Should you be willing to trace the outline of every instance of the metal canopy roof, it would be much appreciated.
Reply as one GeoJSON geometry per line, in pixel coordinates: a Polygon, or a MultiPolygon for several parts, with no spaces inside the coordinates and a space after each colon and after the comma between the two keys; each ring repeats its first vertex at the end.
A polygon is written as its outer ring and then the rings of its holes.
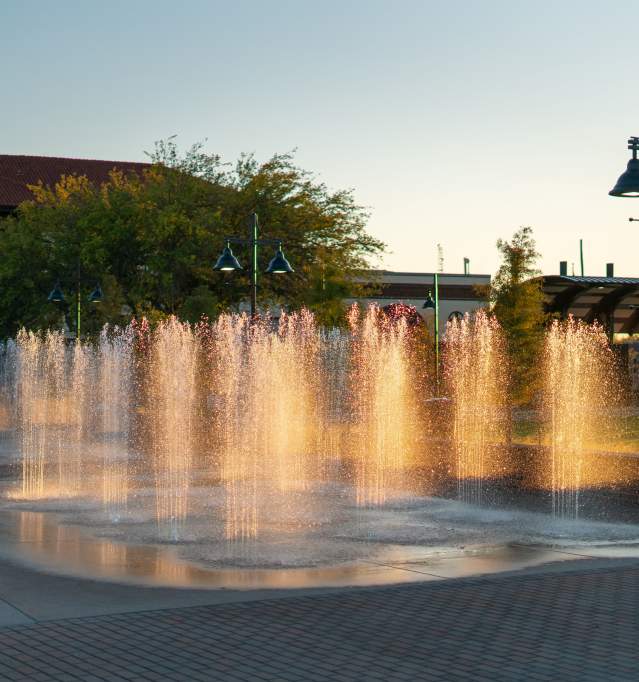
{"type": "Polygon", "coordinates": [[[538,278],[546,298],[546,308],[548,312],[558,313],[563,317],[570,315],[590,323],[598,321],[608,328],[609,333],[634,333],[639,331],[639,278],[582,276],[553,275],[538,278]]]}
{"type": "Polygon", "coordinates": [[[563,282],[590,285],[607,285],[616,287],[620,285],[639,285],[639,278],[613,277],[578,276],[557,275],[559,276],[545,276],[541,278],[544,282],[544,286],[547,283],[559,283],[563,282]]]}

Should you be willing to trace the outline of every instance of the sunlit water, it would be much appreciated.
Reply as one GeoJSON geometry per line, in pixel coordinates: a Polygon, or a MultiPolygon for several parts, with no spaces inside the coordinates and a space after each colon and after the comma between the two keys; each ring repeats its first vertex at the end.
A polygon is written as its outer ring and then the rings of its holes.
{"type": "Polygon", "coordinates": [[[572,318],[564,322],[555,321],[547,332],[543,357],[544,369],[543,403],[547,416],[545,428],[551,450],[550,485],[552,491],[553,515],[577,519],[580,509],[580,494],[582,482],[588,483],[588,472],[585,468],[584,454],[589,445],[608,430],[607,419],[610,409],[617,397],[617,389],[613,354],[608,344],[605,330],[599,325],[587,325],[572,318]]]}
{"type": "Polygon", "coordinates": [[[130,501],[126,518],[114,523],[99,504],[90,499],[42,500],[27,505],[14,502],[5,505],[0,524],[13,534],[22,558],[29,558],[29,552],[38,552],[44,561],[54,561],[73,571],[83,564],[99,568],[101,575],[135,579],[138,559],[146,553],[136,547],[156,547],[156,560],[161,560],[161,582],[167,582],[165,572],[187,564],[203,570],[244,569],[325,569],[335,565],[393,564],[409,562],[435,562],[496,554],[500,548],[527,545],[566,553],[551,560],[564,560],[578,556],[639,556],[639,529],[637,525],[554,518],[550,515],[513,509],[489,509],[452,500],[431,497],[395,499],[392,504],[363,508],[354,505],[346,490],[312,490],[306,498],[306,513],[285,525],[281,521],[281,510],[274,509],[272,518],[262,518],[263,528],[258,538],[240,543],[227,541],[224,524],[210,520],[222,517],[226,492],[220,487],[205,489],[196,487],[190,501],[190,513],[178,540],[160,537],[150,502],[155,496],[154,488],[140,489],[130,501]],[[6,520],[6,514],[14,512],[21,516],[6,520]]]}
{"type": "Polygon", "coordinates": [[[550,329],[544,357],[544,427],[550,446],[542,451],[540,512],[490,507],[485,492],[497,481],[529,472],[507,470],[508,450],[506,416],[509,412],[503,336],[495,320],[482,313],[449,325],[444,352],[444,397],[432,394],[433,383],[422,380],[433,368],[422,360],[424,339],[402,319],[390,318],[374,306],[363,314],[353,310],[348,330],[322,330],[308,311],[282,317],[278,326],[239,315],[222,315],[214,322],[191,326],[170,318],[151,329],[144,321],[122,329],[105,329],[95,343],[67,344],[60,334],[23,332],[4,346],[0,361],[0,392],[4,438],[0,464],[11,463],[11,475],[2,483],[2,511],[21,513],[18,533],[66,536],[64,528],[81,527],[101,544],[93,552],[116,564],[124,546],[171,547],[178,558],[202,567],[318,567],[361,561],[386,561],[389,556],[460,556],[479,549],[521,544],[569,547],[631,545],[639,540],[639,528],[635,525],[576,520],[584,477],[584,452],[591,445],[596,388],[604,381],[611,387],[613,368],[599,329],[570,323],[550,329]],[[55,531],[38,531],[43,514],[54,520],[55,531]]]}
{"type": "Polygon", "coordinates": [[[446,378],[452,402],[453,420],[453,442],[456,459],[458,491],[459,499],[474,504],[482,504],[482,487],[485,479],[498,473],[500,469],[499,455],[504,447],[507,399],[506,358],[503,335],[495,319],[481,311],[475,316],[452,321],[447,330],[446,378]]]}

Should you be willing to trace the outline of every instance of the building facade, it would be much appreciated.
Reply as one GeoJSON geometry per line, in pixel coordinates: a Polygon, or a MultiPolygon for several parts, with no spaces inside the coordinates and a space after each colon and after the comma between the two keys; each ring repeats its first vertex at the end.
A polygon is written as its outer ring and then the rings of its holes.
{"type": "MultiPolygon", "coordinates": [[[[364,307],[374,303],[382,307],[392,303],[404,303],[415,307],[420,315],[430,324],[432,317],[432,311],[422,308],[429,294],[434,298],[434,273],[401,272],[383,270],[379,271],[371,271],[370,283],[378,292],[369,297],[356,299],[346,299],[347,304],[358,303],[364,307]]],[[[439,273],[439,333],[444,335],[447,321],[453,317],[472,312],[488,304],[486,291],[492,276],[483,274],[461,274],[439,273]]]]}

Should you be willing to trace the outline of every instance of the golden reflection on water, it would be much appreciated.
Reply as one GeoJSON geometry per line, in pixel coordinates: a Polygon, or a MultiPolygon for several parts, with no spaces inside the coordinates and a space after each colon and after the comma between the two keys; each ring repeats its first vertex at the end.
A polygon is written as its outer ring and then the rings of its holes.
{"type": "Polygon", "coordinates": [[[20,511],[2,515],[14,526],[5,533],[9,539],[7,543],[11,552],[27,563],[52,572],[116,581],[140,583],[148,585],[192,588],[273,589],[375,584],[388,584],[429,579],[427,575],[369,563],[313,568],[266,569],[254,568],[233,568],[209,569],[189,563],[177,557],[173,548],[142,545],[127,545],[104,538],[91,537],[79,527],[58,524],[45,513],[20,511]]]}
{"type": "Polygon", "coordinates": [[[492,546],[484,545],[468,546],[461,551],[455,548],[395,545],[382,545],[369,559],[354,563],[312,568],[208,568],[180,559],[172,546],[129,545],[89,535],[88,531],[77,526],[59,524],[48,514],[36,512],[17,511],[4,514],[0,517],[1,528],[6,539],[4,546],[17,559],[46,572],[148,586],[205,589],[289,589],[393,584],[469,576],[516,570],[548,563],[597,556],[638,556],[639,548],[634,542],[624,546],[599,547],[571,545],[569,550],[562,547],[509,544],[492,546]]]}

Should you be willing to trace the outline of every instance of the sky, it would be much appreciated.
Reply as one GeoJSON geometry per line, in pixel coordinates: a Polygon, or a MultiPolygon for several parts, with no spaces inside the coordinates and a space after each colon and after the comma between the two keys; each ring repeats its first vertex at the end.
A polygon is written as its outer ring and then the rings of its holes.
{"type": "Polygon", "coordinates": [[[639,217],[639,200],[612,198],[607,194],[628,162],[627,137],[639,134],[639,91],[635,77],[639,50],[634,29],[635,1],[427,0],[203,0],[70,1],[0,0],[2,102],[0,106],[0,153],[144,161],[155,141],[175,134],[182,149],[206,138],[206,149],[232,161],[242,152],[254,152],[260,160],[295,148],[297,162],[333,189],[353,188],[356,201],[370,210],[369,232],[386,242],[389,251],[376,265],[399,271],[433,271],[437,266],[437,243],[442,245],[445,272],[462,272],[464,256],[470,258],[472,273],[494,273],[500,263],[495,243],[524,225],[532,226],[542,256],[538,265],[545,274],[558,274],[559,260],[567,260],[579,275],[579,239],[584,239],[585,275],[604,275],[606,262],[614,262],[616,275],[639,276],[639,227],[627,217],[639,217]]]}

